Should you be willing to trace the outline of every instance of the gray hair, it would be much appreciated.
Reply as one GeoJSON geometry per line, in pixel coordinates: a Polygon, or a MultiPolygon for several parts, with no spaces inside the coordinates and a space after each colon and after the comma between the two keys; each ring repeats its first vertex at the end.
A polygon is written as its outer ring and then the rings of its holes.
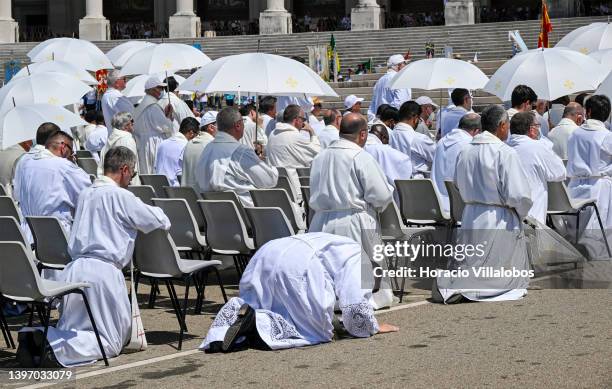
{"type": "Polygon", "coordinates": [[[473,113],[468,113],[463,116],[460,120],[458,126],[462,130],[470,132],[476,130],[481,130],[481,119],[479,114],[473,113]]]}
{"type": "Polygon", "coordinates": [[[122,131],[124,127],[133,120],[133,117],[131,113],[127,112],[119,112],[113,116],[111,123],[112,127],[117,129],[122,131]]]}
{"type": "Polygon", "coordinates": [[[508,115],[505,109],[500,105],[490,105],[485,108],[481,113],[481,118],[482,130],[492,133],[495,133],[500,125],[504,123],[508,122],[508,115]]]}
{"type": "Polygon", "coordinates": [[[234,127],[235,123],[242,121],[242,117],[238,109],[234,107],[230,106],[223,109],[219,112],[216,118],[217,130],[225,132],[231,131],[234,127]]]}
{"type": "Polygon", "coordinates": [[[115,82],[119,79],[123,78],[124,77],[120,75],[120,71],[116,69],[114,69],[109,72],[107,76],[107,85],[109,86],[113,86],[115,82]]]}
{"type": "Polygon", "coordinates": [[[127,165],[130,169],[134,170],[136,165],[136,155],[128,148],[124,146],[117,146],[113,147],[107,151],[104,157],[104,173],[116,173],[120,170],[122,166],[127,165]]]}

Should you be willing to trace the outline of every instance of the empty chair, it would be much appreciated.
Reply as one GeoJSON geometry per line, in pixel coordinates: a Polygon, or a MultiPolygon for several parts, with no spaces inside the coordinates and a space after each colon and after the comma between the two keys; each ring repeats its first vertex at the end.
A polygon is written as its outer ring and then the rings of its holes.
{"type": "Polygon", "coordinates": [[[128,185],[127,190],[131,192],[143,202],[148,205],[153,205],[152,198],[156,197],[156,194],[152,186],[148,185],[140,185],[142,186],[134,185],[128,185]]]}
{"type": "Polygon", "coordinates": [[[11,197],[7,196],[0,196],[0,216],[7,216],[15,218],[19,223],[22,219],[21,214],[14,201],[11,197]]]}
{"type": "Polygon", "coordinates": [[[288,220],[289,220],[294,231],[298,232],[305,229],[305,224],[302,220],[298,220],[294,210],[294,207],[287,194],[286,190],[282,189],[258,189],[256,190],[251,190],[250,193],[255,207],[279,207],[284,213],[288,220]]]}
{"type": "Polygon", "coordinates": [[[138,270],[136,283],[142,275],[154,280],[163,280],[167,288],[180,328],[178,350],[182,348],[183,333],[187,331],[187,327],[185,319],[190,286],[193,281],[197,294],[196,305],[194,309],[195,313],[199,314],[203,305],[204,291],[204,273],[211,271],[215,273],[225,301],[227,298],[223,284],[217,268],[222,263],[217,260],[189,260],[181,259],[174,243],[166,231],[158,229],[146,234],[139,231],[135,243],[135,264],[138,270]],[[185,282],[185,292],[182,310],[172,280],[181,280],[185,282]]]}
{"type": "MultiPolygon", "coordinates": [[[[69,283],[47,280],[40,277],[36,268],[31,252],[20,242],[0,242],[0,293],[5,299],[25,304],[30,304],[33,310],[35,305],[40,308],[43,331],[43,339],[47,336],[52,306],[59,299],[66,295],[74,293],[80,294],[85,305],[101,354],[106,366],[108,366],[108,361],[100,338],[99,333],[86,296],[82,289],[91,286],[86,282],[69,283]]],[[[45,344],[43,341],[40,352],[42,356],[45,344]]]]}
{"type": "Polygon", "coordinates": [[[308,176],[300,176],[299,178],[300,186],[310,186],[310,177],[308,176]]]}
{"type": "Polygon", "coordinates": [[[97,161],[93,158],[78,158],[77,161],[77,165],[83,169],[87,174],[93,175],[97,175],[98,166],[97,161]]]}
{"type": "Polygon", "coordinates": [[[168,198],[181,198],[186,200],[197,223],[198,228],[201,232],[205,232],[205,227],[206,227],[204,215],[203,215],[201,210],[197,203],[197,201],[201,199],[195,190],[191,187],[179,187],[165,186],[164,189],[168,198]]]}
{"type": "Polygon", "coordinates": [[[308,186],[302,186],[300,189],[301,191],[303,203],[304,210],[306,215],[306,225],[308,229],[314,215],[314,211],[310,209],[309,205],[310,193],[310,187],[308,186]]]}
{"type": "Polygon", "coordinates": [[[439,199],[434,187],[433,182],[429,179],[412,179],[408,180],[395,180],[396,187],[398,191],[400,200],[400,213],[406,225],[450,225],[450,215],[442,210],[439,199]]]}
{"type": "Polygon", "coordinates": [[[94,158],[90,150],[78,150],[77,149],[76,154],[77,159],[86,158],[94,158]]]}
{"type": "Polygon", "coordinates": [[[0,184],[0,196],[8,196],[8,193],[4,185],[2,184],[0,184]]]}
{"type": "Polygon", "coordinates": [[[450,214],[453,225],[457,225],[461,223],[462,216],[465,204],[458,189],[453,181],[444,181],[445,186],[448,194],[450,207],[450,214]]]}
{"type": "Polygon", "coordinates": [[[279,207],[263,207],[259,208],[253,207],[246,207],[245,210],[250,220],[254,230],[254,239],[256,248],[259,248],[268,242],[272,240],[294,235],[295,233],[284,213],[279,207]]]}
{"type": "Polygon", "coordinates": [[[14,217],[8,216],[0,216],[0,241],[17,241],[23,243],[26,247],[30,247],[28,243],[26,243],[26,239],[20,226],[18,221],[14,217]]]}
{"type": "Polygon", "coordinates": [[[166,198],[166,193],[163,188],[166,186],[170,186],[169,182],[166,176],[162,175],[153,174],[151,175],[139,175],[142,185],[148,185],[152,186],[155,192],[157,198],[166,198]]]}
{"type": "Polygon", "coordinates": [[[235,192],[231,191],[224,192],[203,192],[201,197],[205,200],[227,200],[231,201],[235,204],[241,219],[245,225],[249,236],[252,237],[252,227],[244,209],[244,207],[242,203],[237,196],[235,192]]]}
{"type": "Polygon", "coordinates": [[[283,189],[286,191],[289,196],[289,197],[292,202],[296,202],[296,198],[297,198],[294,192],[294,190],[288,177],[282,176],[279,175],[277,183],[276,188],[283,189]]]}
{"type": "Polygon", "coordinates": [[[33,236],[36,249],[35,253],[38,260],[40,268],[59,269],[64,269],[67,264],[72,260],[68,252],[68,235],[56,217],[46,216],[39,216],[35,217],[25,217],[33,236]]]}
{"type": "Polygon", "coordinates": [[[197,253],[201,258],[205,258],[208,251],[208,249],[205,237],[201,234],[194,216],[186,200],[181,198],[177,199],[165,199],[153,198],[153,204],[161,208],[169,219],[171,223],[169,232],[172,239],[178,250],[193,253],[197,253]]]}
{"type": "Polygon", "coordinates": [[[296,168],[296,173],[297,171],[298,176],[303,177],[310,177],[310,171],[311,171],[310,167],[306,168],[296,168]]]}

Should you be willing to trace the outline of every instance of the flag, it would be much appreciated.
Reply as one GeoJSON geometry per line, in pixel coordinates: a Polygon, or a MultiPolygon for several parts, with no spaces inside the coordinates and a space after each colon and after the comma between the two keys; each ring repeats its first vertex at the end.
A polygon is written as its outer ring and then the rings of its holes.
{"type": "Polygon", "coordinates": [[[548,12],[548,8],[545,0],[542,0],[542,13],[541,28],[540,33],[538,39],[538,48],[542,47],[545,48],[549,48],[548,34],[553,31],[552,26],[548,12]]]}
{"type": "Polygon", "coordinates": [[[333,33],[331,36],[330,42],[328,46],[328,57],[330,65],[330,71],[334,76],[334,80],[336,80],[336,76],[340,71],[340,61],[338,53],[336,49],[335,39],[333,33]]]}

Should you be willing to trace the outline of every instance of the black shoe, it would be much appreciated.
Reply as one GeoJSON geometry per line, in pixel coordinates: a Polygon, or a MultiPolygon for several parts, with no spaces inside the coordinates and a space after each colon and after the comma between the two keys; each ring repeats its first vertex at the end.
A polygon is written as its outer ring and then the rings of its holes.
{"type": "Polygon", "coordinates": [[[246,337],[254,331],[256,331],[255,320],[255,311],[247,304],[243,304],[240,308],[236,322],[229,327],[224,338],[221,348],[223,352],[238,351],[239,346],[245,346],[248,344],[247,339],[239,345],[237,342],[241,337],[246,337]]]}
{"type": "Polygon", "coordinates": [[[222,346],[223,342],[221,341],[214,341],[209,344],[209,348],[205,350],[205,353],[210,354],[214,353],[218,353],[222,352],[222,346]]]}

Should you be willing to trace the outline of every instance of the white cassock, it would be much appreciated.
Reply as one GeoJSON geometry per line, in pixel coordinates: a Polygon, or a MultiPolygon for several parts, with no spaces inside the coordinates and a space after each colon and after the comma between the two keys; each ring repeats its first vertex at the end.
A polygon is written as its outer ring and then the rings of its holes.
{"type": "Polygon", "coordinates": [[[319,120],[316,116],[309,112],[308,116],[308,120],[309,124],[314,130],[317,135],[319,135],[320,131],[325,127],[325,125],[323,120],[319,120]]]}
{"type": "MultiPolygon", "coordinates": [[[[254,145],[255,129],[255,122],[251,118],[247,116],[243,116],[244,128],[244,132],[242,137],[239,142],[249,147],[254,150],[255,149],[254,145]]],[[[259,127],[257,129],[257,142],[263,145],[267,145],[267,137],[263,128],[259,127]]]]}
{"type": "MultiPolygon", "coordinates": [[[[395,189],[395,180],[400,179],[408,179],[412,178],[412,162],[410,157],[388,145],[383,144],[379,138],[373,134],[368,134],[368,138],[364,150],[370,154],[378,163],[386,177],[389,184],[395,189]]],[[[396,190],[394,193],[394,199],[399,205],[399,197],[396,190]]]]}
{"type": "Polygon", "coordinates": [[[13,194],[12,193],[12,187],[11,187],[14,175],[16,164],[20,159],[26,153],[22,147],[18,145],[14,145],[4,150],[0,150],[0,182],[4,187],[9,195],[13,194]]]}
{"type": "Polygon", "coordinates": [[[565,109],[565,105],[561,104],[552,104],[552,105],[548,112],[546,112],[543,116],[546,120],[550,121],[550,124],[554,127],[558,126],[563,117],[563,114],[565,109]]]}
{"type": "Polygon", "coordinates": [[[282,112],[287,106],[292,105],[298,105],[307,113],[311,112],[313,105],[313,101],[311,97],[284,96],[278,96],[276,104],[277,112],[282,112]]]}
{"type": "Polygon", "coordinates": [[[199,192],[207,192],[234,191],[245,206],[254,206],[248,190],[254,189],[268,189],[276,186],[278,178],[277,170],[263,161],[255,154],[254,150],[240,143],[232,135],[219,131],[212,142],[207,145],[203,151],[198,162],[195,175],[199,192]]]}
{"type": "Polygon", "coordinates": [[[463,107],[459,106],[454,106],[448,109],[443,112],[441,120],[441,136],[443,137],[453,130],[458,128],[458,124],[462,117],[466,115],[469,111],[463,107]]]}
{"type": "Polygon", "coordinates": [[[498,277],[493,274],[475,274],[480,268],[500,271],[506,269],[528,272],[529,268],[526,239],[522,229],[522,221],[532,206],[531,195],[527,177],[516,151],[489,132],[484,132],[475,136],[470,145],[459,154],[454,182],[457,186],[466,204],[462,218],[462,226],[458,231],[457,244],[472,244],[476,249],[469,255],[455,256],[451,269],[461,268],[468,271],[467,277],[438,277],[436,281],[440,293],[444,301],[453,295],[460,294],[472,301],[497,301],[521,299],[527,292],[529,278],[512,276],[498,277]],[[481,245],[479,252],[476,245],[481,245]]]}
{"type": "MultiPolygon", "coordinates": [[[[612,205],[612,133],[606,129],[604,124],[599,120],[588,119],[580,128],[576,129],[570,137],[568,143],[568,156],[567,173],[570,178],[569,191],[572,197],[578,199],[595,199],[601,218],[603,226],[607,232],[608,242],[612,244],[612,205]]],[[[607,258],[608,256],[595,212],[590,207],[581,212],[579,228],[580,234],[579,243],[585,245],[591,258],[607,258]]],[[[568,218],[569,223],[573,221],[575,227],[575,220],[568,218]]]]}
{"type": "Polygon", "coordinates": [[[161,141],[170,137],[174,132],[174,124],[165,115],[157,99],[149,95],[145,95],[141,103],[136,109],[134,113],[134,136],[137,144],[140,169],[140,174],[154,174],[154,167],[156,151],[158,146],[161,141]]]}
{"type": "Polygon", "coordinates": [[[357,243],[344,237],[322,233],[307,233],[271,241],[258,250],[249,263],[240,281],[240,297],[231,298],[222,308],[213,322],[200,349],[208,349],[211,342],[223,340],[228,329],[236,320],[241,305],[247,303],[255,310],[257,331],[262,340],[273,350],[305,346],[332,341],[333,333],[334,307],[337,300],[342,316],[343,327],[354,337],[368,337],[378,333],[378,324],[370,303],[371,289],[360,289],[363,282],[371,281],[372,274],[369,268],[369,261],[357,243]],[[286,261],[289,255],[292,261],[286,261]]]}
{"type": "Polygon", "coordinates": [[[193,112],[185,102],[181,98],[177,96],[173,93],[163,93],[159,101],[160,106],[164,109],[168,105],[169,101],[172,105],[173,109],[173,120],[176,121],[176,125],[180,126],[181,123],[185,118],[190,117],[195,118],[193,112]],[[170,100],[168,99],[168,95],[170,95],[170,100]]]}
{"type": "Polygon", "coordinates": [[[430,172],[435,152],[435,143],[429,136],[416,132],[409,124],[399,122],[390,134],[390,139],[389,143],[394,149],[398,150],[411,157],[413,168],[413,176],[416,178],[422,177],[424,172],[430,172]]]}
{"type": "MultiPolygon", "coordinates": [[[[76,134],[80,144],[85,145],[87,138],[91,132],[92,132],[97,128],[97,124],[89,124],[85,126],[78,126],[77,129],[76,134]]],[[[108,133],[108,128],[107,131],[108,133]]]]}
{"type": "Polygon", "coordinates": [[[540,124],[540,134],[542,138],[547,137],[549,132],[549,123],[547,117],[545,117],[534,110],[533,113],[535,114],[536,118],[540,124]]]}
{"type": "MultiPolygon", "coordinates": [[[[314,214],[309,231],[314,232],[325,232],[348,237],[358,242],[369,258],[373,257],[374,247],[381,243],[380,227],[377,214],[385,209],[393,200],[393,187],[387,183],[387,179],[381,168],[374,158],[355,143],[344,139],[339,139],[317,156],[312,163],[310,181],[311,194],[309,205],[314,214]]],[[[392,297],[390,286],[381,286],[381,294],[377,293],[376,300],[372,303],[378,308],[391,305],[392,297]]]]}
{"type": "Polygon", "coordinates": [[[339,139],[339,129],[331,125],[326,125],[318,134],[321,147],[323,149],[327,148],[333,142],[339,139]]]}
{"type": "Polygon", "coordinates": [[[168,179],[170,186],[179,186],[180,184],[177,176],[182,175],[183,153],[188,141],[186,137],[181,132],[177,132],[171,137],[161,142],[158,147],[157,150],[155,166],[155,173],[158,174],[165,175],[168,179]]]}
{"type": "MultiPolygon", "coordinates": [[[[70,236],[68,251],[73,259],[60,274],[61,280],[67,282],[89,282],[91,287],[83,289],[86,295],[102,341],[103,347],[108,358],[116,357],[128,341],[131,333],[131,309],[122,269],[131,263],[137,231],[150,232],[159,228],[166,230],[170,228],[170,222],[161,209],[147,205],[130,192],[121,188],[108,177],[103,176],[97,179],[91,187],[83,192],[79,199],[75,221],[75,227],[70,236]]],[[[64,296],[60,318],[56,327],[50,327],[47,338],[58,361],[65,366],[94,362],[102,357],[81,296],[73,295],[64,296]]]]}
{"type": "MultiPolygon", "coordinates": [[[[100,161],[97,173],[99,177],[103,176],[104,157],[110,148],[121,146],[125,147],[131,150],[136,157],[136,172],[140,174],[138,156],[138,152],[135,139],[131,133],[123,130],[113,129],[106,144],[100,153],[100,161]]],[[[131,185],[140,185],[140,182],[138,174],[131,180],[131,185]]]]}
{"type": "Polygon", "coordinates": [[[453,181],[455,176],[455,172],[458,156],[462,149],[469,145],[473,138],[471,135],[462,129],[456,128],[440,139],[436,146],[435,156],[432,167],[431,178],[434,183],[440,198],[442,208],[446,213],[450,213],[450,205],[448,193],[444,181],[453,181]]]}
{"type": "Polygon", "coordinates": [[[105,126],[97,125],[93,131],[88,134],[86,142],[84,144],[85,149],[91,152],[94,159],[99,163],[100,161],[99,154],[106,144],[107,143],[109,134],[108,130],[105,126]]]}
{"type": "Polygon", "coordinates": [[[22,159],[19,164],[20,173],[20,184],[16,193],[24,219],[20,225],[31,243],[33,241],[25,216],[55,216],[69,234],[73,221],[73,217],[79,196],[83,190],[91,185],[89,175],[75,164],[66,159],[58,157],[45,149],[26,159],[22,159]]]}
{"type": "Polygon", "coordinates": [[[516,151],[527,176],[531,190],[531,197],[533,204],[528,215],[546,225],[546,219],[548,200],[547,182],[552,182],[563,181],[566,176],[566,169],[561,159],[541,141],[532,139],[525,135],[511,135],[507,143],[511,147],[516,151]]]}
{"type": "Polygon", "coordinates": [[[368,111],[370,114],[375,115],[379,106],[383,104],[388,104],[398,109],[399,109],[404,102],[411,100],[411,89],[390,89],[388,85],[393,77],[397,73],[394,69],[389,69],[386,74],[381,77],[376,83],[373,89],[372,98],[368,111]]]}
{"type": "Polygon", "coordinates": [[[122,112],[134,113],[134,106],[131,101],[118,90],[113,88],[108,88],[102,97],[101,104],[105,123],[109,133],[113,131],[112,123],[112,119],[115,114],[122,112]]]}
{"type": "Polygon", "coordinates": [[[264,113],[265,114],[262,114],[263,123],[263,127],[265,131],[265,135],[268,137],[270,136],[271,132],[275,129],[276,125],[276,120],[270,116],[264,113]]]}
{"type": "Polygon", "coordinates": [[[24,175],[22,169],[24,162],[32,158],[42,152],[46,150],[43,145],[33,145],[30,150],[18,158],[15,162],[14,172],[13,177],[13,197],[16,202],[19,203],[21,202],[20,194],[25,192],[21,188],[24,175]]]}
{"type": "Polygon", "coordinates": [[[197,165],[203,150],[208,144],[214,140],[214,137],[210,134],[204,131],[200,131],[199,135],[188,142],[184,149],[183,156],[182,173],[181,186],[187,186],[191,187],[198,192],[199,190],[197,183],[197,165]]]}
{"type": "Polygon", "coordinates": [[[576,125],[575,122],[568,118],[564,118],[560,120],[557,126],[552,129],[548,134],[548,138],[553,144],[553,150],[561,159],[568,160],[568,140],[571,135],[579,126],[576,125]]]}

